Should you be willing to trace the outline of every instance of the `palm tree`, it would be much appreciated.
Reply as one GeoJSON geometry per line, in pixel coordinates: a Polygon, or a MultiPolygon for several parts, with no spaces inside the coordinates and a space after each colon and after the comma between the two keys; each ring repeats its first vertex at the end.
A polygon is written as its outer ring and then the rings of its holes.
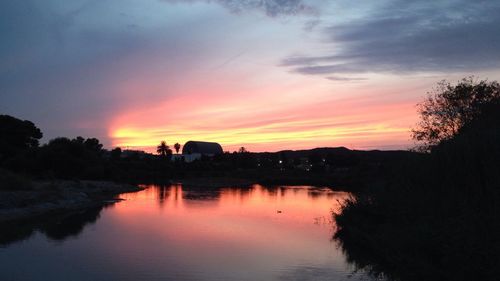
{"type": "Polygon", "coordinates": [[[171,151],[169,147],[165,141],[161,141],[160,145],[157,146],[157,153],[161,156],[166,156],[170,153],[169,152],[171,153],[171,151]]]}
{"type": "Polygon", "coordinates": [[[178,154],[181,147],[182,146],[178,143],[175,143],[174,146],[174,148],[177,154],[178,154]]]}

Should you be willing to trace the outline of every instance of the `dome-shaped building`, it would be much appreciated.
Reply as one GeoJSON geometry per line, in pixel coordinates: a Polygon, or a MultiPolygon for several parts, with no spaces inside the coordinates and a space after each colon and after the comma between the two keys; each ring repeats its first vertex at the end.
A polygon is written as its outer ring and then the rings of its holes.
{"type": "Polygon", "coordinates": [[[220,154],[224,153],[223,152],[223,150],[220,144],[212,142],[194,141],[189,141],[185,143],[183,147],[182,154],[198,154],[208,156],[212,156],[220,154]]]}

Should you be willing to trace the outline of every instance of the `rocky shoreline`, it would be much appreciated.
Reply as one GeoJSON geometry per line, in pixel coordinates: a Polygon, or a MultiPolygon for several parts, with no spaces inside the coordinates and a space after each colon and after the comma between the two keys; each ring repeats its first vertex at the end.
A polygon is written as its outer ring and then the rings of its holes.
{"type": "Polygon", "coordinates": [[[8,191],[0,191],[0,223],[17,220],[29,219],[40,216],[59,212],[72,211],[100,206],[117,200],[116,196],[121,193],[134,192],[142,190],[142,188],[137,186],[103,181],[53,181],[49,182],[35,182],[30,190],[8,191]]]}

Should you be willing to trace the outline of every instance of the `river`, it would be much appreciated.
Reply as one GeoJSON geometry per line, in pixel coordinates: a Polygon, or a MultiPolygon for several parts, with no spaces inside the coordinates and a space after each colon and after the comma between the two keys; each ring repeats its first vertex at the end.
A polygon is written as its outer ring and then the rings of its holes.
{"type": "Polygon", "coordinates": [[[14,238],[0,246],[0,280],[7,281],[38,280],[65,281],[91,280],[95,281],[122,280],[272,280],[365,280],[369,279],[362,271],[357,272],[347,263],[343,254],[332,237],[335,226],[331,215],[350,194],[327,189],[302,186],[290,187],[267,187],[256,185],[246,188],[189,188],[178,185],[166,186],[150,185],[143,191],[119,195],[123,201],[95,210],[90,210],[59,219],[33,229],[26,228],[22,238],[14,238]]]}

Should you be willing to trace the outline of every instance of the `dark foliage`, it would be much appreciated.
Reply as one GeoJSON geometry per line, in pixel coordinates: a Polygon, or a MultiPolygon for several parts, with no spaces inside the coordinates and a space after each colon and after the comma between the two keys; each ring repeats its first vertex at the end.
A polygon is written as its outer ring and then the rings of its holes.
{"type": "Polygon", "coordinates": [[[172,155],[172,151],[165,141],[161,141],[160,145],[157,146],[157,150],[156,150],[159,155],[164,159],[170,159],[172,155]]]}
{"type": "Polygon", "coordinates": [[[0,160],[9,158],[21,152],[38,147],[39,141],[42,137],[42,132],[32,122],[25,120],[24,121],[8,115],[0,115],[0,160]]]}
{"type": "Polygon", "coordinates": [[[457,85],[453,85],[446,81],[440,82],[433,93],[429,93],[427,99],[423,102],[419,104],[419,111],[421,119],[417,127],[412,130],[414,139],[422,143],[418,150],[428,151],[437,144],[452,138],[464,127],[468,125],[481,115],[484,105],[494,103],[500,101],[500,85],[497,81],[489,82],[484,80],[476,82],[473,77],[461,79],[457,85]]]}
{"type": "Polygon", "coordinates": [[[174,146],[174,150],[175,148],[176,153],[180,153],[179,152],[181,148],[181,145],[179,143],[175,143],[174,146]]]}
{"type": "Polygon", "coordinates": [[[32,187],[32,183],[25,177],[21,176],[10,171],[6,170],[0,168],[0,191],[11,190],[30,190],[32,187]]]}
{"type": "Polygon", "coordinates": [[[339,229],[335,235],[350,262],[378,276],[383,276],[396,280],[497,280],[500,274],[500,208],[498,204],[500,197],[500,108],[500,102],[494,99],[477,107],[477,113],[460,127],[450,138],[443,139],[439,144],[433,147],[431,153],[397,165],[386,171],[389,180],[374,185],[346,203],[341,213],[335,216],[339,229]]]}

